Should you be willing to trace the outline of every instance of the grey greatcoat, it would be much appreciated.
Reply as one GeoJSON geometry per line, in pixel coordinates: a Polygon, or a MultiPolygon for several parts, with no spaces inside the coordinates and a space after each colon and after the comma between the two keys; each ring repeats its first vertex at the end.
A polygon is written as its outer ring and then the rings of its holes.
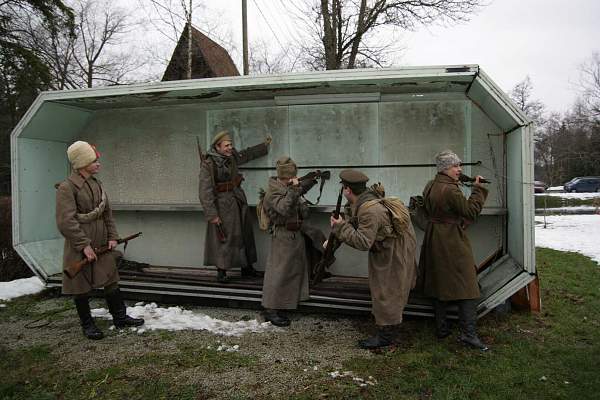
{"type": "Polygon", "coordinates": [[[369,284],[372,300],[372,312],[378,326],[396,325],[402,323],[402,314],[408,300],[410,291],[415,287],[417,275],[416,250],[416,242],[415,233],[407,211],[405,221],[402,222],[406,230],[399,235],[394,232],[389,211],[385,206],[376,201],[377,196],[367,190],[359,196],[356,203],[351,206],[349,218],[339,224],[334,225],[333,231],[338,239],[352,247],[364,251],[369,251],[368,258],[368,266],[369,284]]]}
{"type": "Polygon", "coordinates": [[[273,176],[269,181],[263,202],[263,206],[270,219],[271,227],[271,247],[264,278],[262,305],[269,309],[296,309],[299,302],[309,298],[309,275],[310,261],[309,253],[313,247],[322,251],[322,244],[325,240],[323,233],[319,230],[310,226],[305,220],[308,215],[308,206],[302,197],[302,188],[297,186],[289,186],[282,183],[273,176]],[[300,229],[292,231],[288,229],[289,225],[300,225],[300,229]]]}
{"type": "MultiPolygon", "coordinates": [[[[84,259],[83,249],[88,245],[95,249],[107,245],[109,240],[118,240],[118,235],[107,196],[103,191],[101,182],[93,177],[85,179],[77,172],[73,172],[67,179],[59,184],[56,196],[56,221],[58,229],[65,239],[63,258],[63,268],[71,263],[84,259]],[[105,203],[103,212],[96,212],[91,216],[84,217],[83,214],[90,213],[99,207],[104,197],[105,203]]],[[[116,251],[112,251],[100,256],[98,260],[85,266],[81,272],[72,279],[63,274],[63,282],[62,293],[67,294],[84,294],[89,292],[94,288],[99,288],[108,286],[119,281],[119,276],[116,266],[116,258],[122,254],[116,251]]]]}
{"type": "Polygon", "coordinates": [[[237,166],[268,154],[268,144],[262,143],[239,152],[235,151],[231,157],[226,157],[214,152],[209,152],[200,169],[199,178],[199,198],[203,208],[207,223],[204,252],[204,264],[227,270],[234,268],[241,268],[252,265],[257,260],[257,256],[252,224],[250,219],[246,195],[239,184],[227,191],[218,192],[216,189],[217,185],[230,183],[239,175],[237,166]],[[225,242],[220,242],[215,225],[207,222],[217,216],[221,218],[226,238],[225,242]]]}
{"type": "Polygon", "coordinates": [[[426,185],[423,194],[425,207],[431,221],[428,223],[423,241],[420,259],[420,268],[424,274],[424,293],[431,297],[444,301],[475,299],[480,298],[476,266],[470,242],[465,231],[466,225],[475,220],[480,213],[487,197],[488,191],[482,187],[474,186],[470,197],[466,199],[456,181],[444,174],[438,173],[435,178],[426,185]]]}

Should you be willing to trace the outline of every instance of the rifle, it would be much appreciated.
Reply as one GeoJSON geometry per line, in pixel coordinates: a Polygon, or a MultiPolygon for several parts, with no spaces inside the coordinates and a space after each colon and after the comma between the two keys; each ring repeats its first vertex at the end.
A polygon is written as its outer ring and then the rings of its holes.
{"type": "MultiPolygon", "coordinates": [[[[336,260],[334,255],[336,248],[335,242],[337,241],[334,233],[330,232],[325,250],[321,259],[314,268],[311,281],[311,285],[315,285],[321,281],[325,275],[326,271],[336,260]]],[[[337,201],[335,210],[333,215],[337,219],[340,214],[343,195],[343,186],[340,190],[337,201]]]]}
{"type": "Polygon", "coordinates": [[[331,178],[331,172],[327,170],[328,171],[322,171],[318,169],[310,172],[303,176],[298,178],[298,181],[301,183],[305,181],[311,181],[319,179],[320,180],[319,193],[316,203],[307,202],[311,205],[317,205],[320,201],[325,182],[331,178]]]}
{"type": "MultiPolygon", "coordinates": [[[[208,164],[207,159],[202,150],[200,143],[199,137],[197,135],[196,139],[197,143],[197,148],[201,166],[208,168],[211,174],[213,186],[213,191],[216,187],[215,179],[211,165],[208,164]]],[[[223,243],[227,241],[225,231],[220,223],[215,225],[217,237],[220,242],[223,243]]],[[[215,198],[217,197],[215,192],[215,198]]]]}
{"type": "MultiPolygon", "coordinates": [[[[475,182],[475,178],[473,178],[469,176],[462,173],[459,176],[459,181],[464,183],[468,183],[475,182]]],[[[491,183],[491,181],[487,180],[482,178],[481,180],[480,178],[480,183],[491,183]]]]}
{"type": "MultiPolygon", "coordinates": [[[[66,266],[63,272],[68,278],[72,279],[82,270],[84,266],[91,262],[86,258],[82,260],[66,266]]],[[[125,249],[126,249],[128,242],[142,235],[142,231],[124,238],[117,239],[117,244],[125,243],[125,249]]],[[[108,247],[108,245],[98,248],[94,249],[95,254],[96,252],[97,257],[111,251],[108,247]]]]}

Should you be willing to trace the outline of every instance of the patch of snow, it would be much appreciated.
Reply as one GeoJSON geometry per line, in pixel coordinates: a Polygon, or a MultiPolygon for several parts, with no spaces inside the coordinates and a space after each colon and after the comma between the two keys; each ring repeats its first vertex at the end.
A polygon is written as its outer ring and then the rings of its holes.
{"type": "Polygon", "coordinates": [[[8,282],[0,282],[0,300],[11,300],[11,299],[26,295],[29,295],[41,292],[45,287],[43,282],[39,278],[34,276],[29,278],[19,279],[8,282]]]}
{"type": "Polygon", "coordinates": [[[536,216],[535,235],[535,240],[536,246],[550,248],[562,251],[567,251],[578,252],[587,256],[600,264],[600,247],[599,243],[600,233],[600,215],[594,214],[590,215],[564,215],[546,216],[547,228],[544,228],[543,222],[544,216],[536,216]]]}
{"type": "Polygon", "coordinates": [[[367,380],[356,376],[352,371],[345,371],[341,372],[337,370],[329,373],[330,377],[334,379],[339,378],[350,377],[354,383],[357,383],[361,387],[365,387],[369,385],[373,386],[378,382],[370,375],[367,380]]]}
{"type": "Polygon", "coordinates": [[[564,191],[564,185],[562,186],[555,186],[549,187],[545,190],[547,191],[556,192],[560,191],[564,191]]]}
{"type": "MultiPolygon", "coordinates": [[[[183,309],[180,307],[170,307],[166,308],[160,307],[155,303],[143,305],[137,305],[133,307],[127,307],[127,314],[134,318],[144,318],[145,324],[135,330],[140,334],[146,331],[161,330],[177,331],[184,330],[205,330],[218,335],[227,336],[240,336],[246,333],[276,332],[281,330],[268,322],[261,323],[255,320],[231,322],[212,318],[201,313],[183,309]]],[[[92,315],[97,318],[112,319],[112,317],[105,308],[92,309],[92,315]]],[[[233,346],[234,350],[228,350],[224,347],[217,351],[237,351],[238,347],[233,346]]]]}

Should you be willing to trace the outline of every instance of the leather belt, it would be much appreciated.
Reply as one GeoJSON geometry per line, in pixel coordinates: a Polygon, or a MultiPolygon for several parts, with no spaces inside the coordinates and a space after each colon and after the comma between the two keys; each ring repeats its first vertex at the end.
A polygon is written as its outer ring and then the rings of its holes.
{"type": "Polygon", "coordinates": [[[215,190],[218,192],[228,192],[234,190],[235,188],[240,186],[242,181],[243,181],[243,177],[242,175],[238,175],[231,180],[231,181],[216,183],[215,186],[215,190]]]}

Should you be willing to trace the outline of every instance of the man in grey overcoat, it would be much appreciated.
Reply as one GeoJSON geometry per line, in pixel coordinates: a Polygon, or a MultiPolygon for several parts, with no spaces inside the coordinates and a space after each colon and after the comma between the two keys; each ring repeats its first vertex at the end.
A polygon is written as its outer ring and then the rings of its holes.
{"type": "Polygon", "coordinates": [[[489,192],[480,182],[482,176],[477,176],[470,196],[466,199],[459,187],[459,177],[462,171],[460,158],[449,149],[437,154],[435,159],[438,172],[434,179],[427,184],[423,192],[424,203],[429,219],[424,236],[420,258],[420,268],[424,274],[424,293],[433,299],[436,323],[436,336],[441,339],[451,335],[446,316],[446,309],[448,302],[456,302],[459,310],[459,321],[461,328],[459,340],[468,345],[486,351],[487,347],[478,337],[476,329],[477,316],[476,312],[480,294],[477,276],[477,269],[470,242],[466,233],[466,227],[475,220],[480,213],[489,192]]]}
{"type": "Polygon", "coordinates": [[[69,177],[57,186],[56,201],[56,221],[58,229],[65,239],[63,258],[63,268],[87,258],[90,263],[71,279],[63,273],[62,293],[74,295],[74,300],[84,334],[88,339],[102,339],[103,333],[96,326],[90,312],[89,295],[92,289],[103,288],[109,310],[112,315],[115,327],[120,328],[143,325],[144,320],[129,317],[126,313],[126,308],[118,286],[119,276],[115,260],[122,254],[116,250],[98,256],[93,250],[105,246],[112,250],[117,246],[118,235],[107,195],[100,181],[94,177],[101,167],[98,159],[100,155],[94,147],[83,141],[77,141],[67,148],[67,155],[73,171],[69,177]]]}
{"type": "Polygon", "coordinates": [[[393,217],[391,212],[385,205],[383,194],[367,188],[366,183],[369,179],[364,173],[354,170],[345,170],[340,173],[343,194],[351,205],[345,219],[331,217],[332,231],[340,241],[358,250],[368,251],[368,269],[369,285],[372,301],[372,310],[377,328],[375,335],[359,342],[360,348],[373,349],[400,343],[399,328],[403,318],[403,311],[408,301],[410,292],[415,287],[417,275],[416,248],[416,238],[408,210],[402,203],[397,204],[397,212],[393,217]],[[391,218],[396,218],[395,223],[391,218]]]}
{"type": "Polygon", "coordinates": [[[299,302],[309,298],[309,273],[310,265],[308,252],[315,248],[321,250],[325,237],[321,231],[310,226],[306,221],[308,214],[308,205],[302,196],[312,188],[317,182],[311,179],[299,180],[297,176],[297,166],[291,158],[284,156],[278,159],[276,163],[277,177],[270,177],[262,206],[270,219],[271,246],[263,284],[262,304],[265,309],[263,314],[266,320],[277,326],[287,326],[291,323],[284,310],[296,309],[299,302]]]}
{"type": "Polygon", "coordinates": [[[199,198],[202,205],[207,222],[204,251],[204,265],[217,266],[217,280],[223,284],[229,281],[226,271],[240,267],[242,276],[251,277],[259,275],[252,266],[257,260],[257,256],[252,225],[249,215],[247,199],[241,185],[243,178],[238,171],[238,166],[267,154],[271,140],[269,136],[264,142],[238,152],[233,146],[233,141],[228,131],[221,131],[215,135],[209,151],[202,161],[199,176],[199,198]]]}

